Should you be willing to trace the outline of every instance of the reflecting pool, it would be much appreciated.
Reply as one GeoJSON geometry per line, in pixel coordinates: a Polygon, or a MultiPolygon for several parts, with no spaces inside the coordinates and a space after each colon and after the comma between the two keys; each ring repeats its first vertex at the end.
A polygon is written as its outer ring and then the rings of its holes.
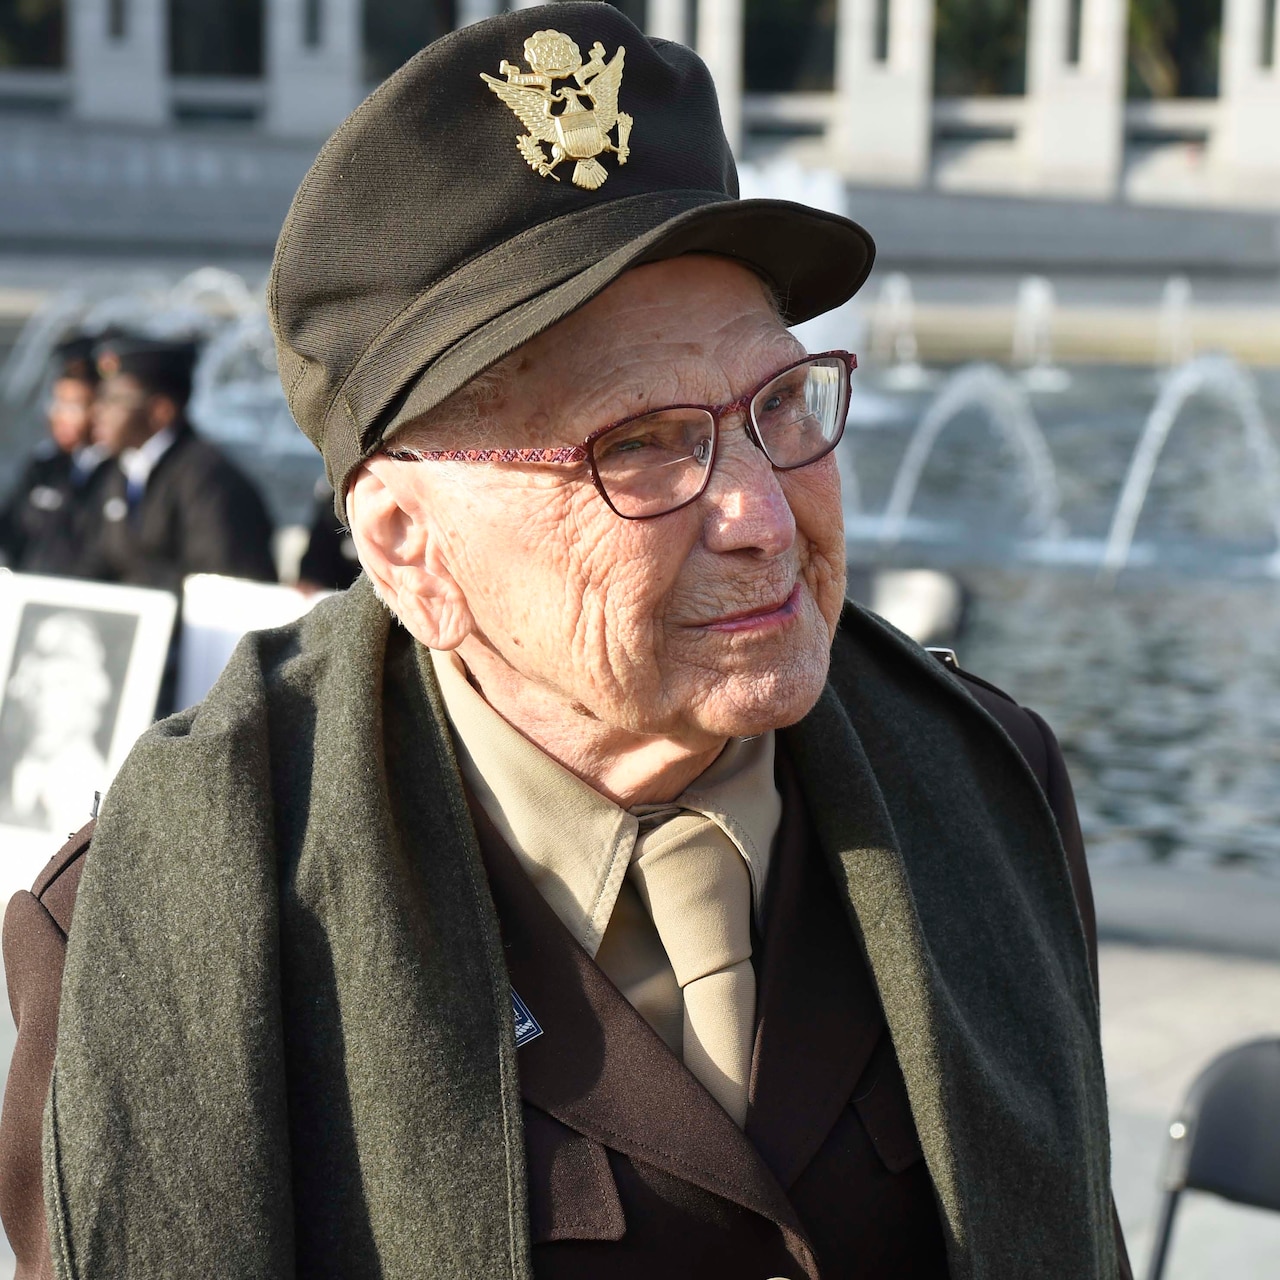
{"type": "MultiPolygon", "coordinates": [[[[944,566],[962,582],[969,601],[957,646],[962,664],[1041,712],[1059,734],[1074,780],[1091,856],[1099,860],[1158,860],[1187,865],[1243,865],[1280,876],[1280,580],[1276,576],[1275,497],[1230,397],[1193,396],[1169,432],[1136,523],[1127,566],[1113,577],[1103,572],[1104,553],[1128,470],[1162,386],[1151,370],[1072,369],[1070,386],[1062,392],[1027,396],[1052,466],[1056,498],[1055,528],[1045,534],[1043,481],[1022,445],[981,406],[968,406],[939,433],[897,537],[886,541],[884,516],[919,425],[946,380],[908,395],[881,387],[874,372],[865,379],[866,413],[855,408],[843,454],[853,563],[944,566]]],[[[1251,374],[1263,423],[1280,423],[1280,374],[1251,374]]]]}

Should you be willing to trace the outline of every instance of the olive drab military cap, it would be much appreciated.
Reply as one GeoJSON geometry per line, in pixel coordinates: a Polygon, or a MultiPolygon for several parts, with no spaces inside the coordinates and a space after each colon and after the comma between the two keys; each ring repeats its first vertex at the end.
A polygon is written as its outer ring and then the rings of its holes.
{"type": "Polygon", "coordinates": [[[738,200],[737,176],[708,69],[687,47],[647,37],[612,5],[587,1],[523,8],[462,28],[429,45],[380,86],[330,138],[303,181],[279,237],[268,295],[282,380],[294,418],[322,453],[340,506],[351,471],[399,428],[431,409],[481,372],[599,293],[629,267],[690,252],[725,254],[753,268],[772,285],[789,323],[809,318],[844,302],[865,281],[875,250],[867,233],[847,219],[781,200],[738,200]]]}

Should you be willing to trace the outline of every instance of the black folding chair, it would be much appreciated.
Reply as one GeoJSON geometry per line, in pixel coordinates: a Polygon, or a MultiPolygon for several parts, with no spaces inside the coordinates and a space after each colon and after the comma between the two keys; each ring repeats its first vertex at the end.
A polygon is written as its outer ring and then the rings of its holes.
{"type": "Polygon", "coordinates": [[[1183,1190],[1205,1191],[1237,1203],[1280,1211],[1280,1039],[1264,1039],[1240,1045],[1221,1054],[1206,1067],[1192,1086],[1177,1118],[1171,1123],[1162,1184],[1164,1194],[1148,1280],[1161,1280],[1177,1207],[1183,1190]]]}

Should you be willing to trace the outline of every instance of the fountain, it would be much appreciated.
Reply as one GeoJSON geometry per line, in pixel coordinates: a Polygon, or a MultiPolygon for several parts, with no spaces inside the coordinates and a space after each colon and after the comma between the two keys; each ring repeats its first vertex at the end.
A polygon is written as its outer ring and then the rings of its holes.
{"type": "Polygon", "coordinates": [[[261,309],[239,274],[212,266],[196,269],[175,284],[170,292],[170,304],[177,308],[198,308],[206,312],[220,313],[230,317],[244,315],[261,309]]]}
{"type": "Polygon", "coordinates": [[[1263,566],[1267,573],[1280,577],[1280,454],[1261,409],[1256,382],[1248,372],[1226,356],[1212,355],[1193,359],[1169,374],[1149,415],[1130,462],[1105,547],[1099,577],[1112,583],[1128,562],[1137,525],[1159,459],[1170,432],[1189,400],[1200,394],[1214,395],[1235,412],[1242,426],[1245,441],[1257,464],[1259,481],[1267,497],[1278,549],[1263,566]]]}
{"type": "MultiPolygon", "coordinates": [[[[982,534],[992,523],[984,457],[952,438],[932,447],[958,409],[975,404],[997,424],[994,402],[1028,398],[1022,381],[991,369],[958,373],[919,420],[916,395],[896,396],[915,416],[895,428],[849,432],[866,514],[849,519],[851,575],[855,597],[922,635],[943,612],[926,601],[945,601],[945,582],[894,571],[953,571],[965,604],[954,643],[965,667],[1012,691],[1055,726],[1069,762],[1092,863],[1112,866],[1228,868],[1241,888],[1280,875],[1280,651],[1274,641],[1280,621],[1280,437],[1269,436],[1265,415],[1280,426],[1280,382],[1273,372],[1254,375],[1222,358],[1202,357],[1165,374],[1154,392],[1150,366],[1073,372],[1072,389],[1034,404],[1052,447],[1068,535],[1056,536],[1057,485],[1041,487],[1033,475],[1051,475],[1042,441],[1018,448],[1018,470],[1039,500],[1030,518],[1056,535],[1031,542],[982,534]],[[1175,510],[1195,513],[1190,529],[1156,519],[1157,495],[1167,494],[1175,510]],[[1124,570],[1123,590],[1106,590],[1097,580],[1103,563],[1111,577],[1124,570]]],[[[1161,359],[1188,340],[1189,290],[1174,284],[1166,291],[1167,309],[1161,359]]],[[[976,414],[969,413],[953,434],[970,438],[976,414]]]]}
{"type": "Polygon", "coordinates": [[[920,390],[932,380],[918,359],[918,344],[915,329],[914,299],[910,279],[904,273],[894,272],[885,277],[872,312],[871,327],[871,356],[878,364],[887,367],[880,381],[885,389],[900,391],[920,390]]]}
{"type": "Polygon", "coordinates": [[[221,328],[206,345],[194,372],[192,397],[189,408],[190,419],[205,435],[220,442],[252,445],[255,449],[274,454],[296,454],[310,458],[313,453],[311,444],[293,422],[280,386],[274,341],[265,312],[254,308],[221,328]]]}
{"type": "Polygon", "coordinates": [[[879,542],[888,548],[901,540],[923,471],[944,428],[966,410],[976,408],[985,411],[994,427],[1020,457],[1030,506],[1026,524],[1029,532],[1044,537],[1058,534],[1059,493],[1054,463],[1023,388],[997,367],[987,364],[971,364],[953,373],[930,405],[912,435],[896,475],[880,525],[879,542]]]}
{"type": "Polygon", "coordinates": [[[1022,370],[1020,377],[1025,386],[1033,392],[1052,393],[1064,391],[1070,384],[1071,379],[1067,372],[1053,363],[1053,323],[1056,306],[1056,294],[1051,282],[1042,276],[1027,276],[1019,283],[1013,323],[1012,363],[1022,370]]]}
{"type": "MultiPolygon", "coordinates": [[[[922,368],[910,279],[888,277],[864,305],[870,350],[862,350],[857,303],[804,325],[797,334],[810,350],[853,346],[873,374],[858,373],[840,462],[845,479],[853,589],[858,599],[931,642],[957,643],[964,666],[1012,690],[1056,726],[1070,760],[1092,859],[1253,868],[1280,876],[1280,653],[1273,641],[1280,626],[1280,557],[1256,532],[1280,542],[1280,450],[1268,434],[1263,409],[1280,415],[1280,379],[1253,376],[1219,357],[1193,360],[1192,285],[1176,276],[1154,293],[1146,332],[1162,367],[1158,391],[1150,367],[1076,370],[1066,393],[1036,399],[1042,371],[1053,368],[1054,295],[1045,282],[1024,281],[1019,289],[1013,371],[969,365],[921,396],[931,376],[922,368]],[[1214,530],[1167,528],[1154,510],[1167,480],[1171,501],[1207,514],[1214,530]],[[1099,589],[1099,570],[1112,579],[1124,571],[1123,591],[1099,589]],[[998,469],[987,464],[1006,443],[1015,459],[998,469]],[[1254,488],[1245,491],[1237,475],[1243,454],[1254,488]],[[1219,542],[1219,529],[1243,529],[1243,539],[1219,542]]],[[[279,395],[258,282],[204,269],[177,282],[154,275],[94,275],[51,300],[27,326],[0,377],[0,412],[14,420],[42,389],[48,354],[64,334],[85,324],[142,323],[152,332],[189,328],[206,338],[191,410],[203,428],[252,462],[284,525],[309,518],[316,464],[279,395]]],[[[770,172],[768,194],[787,195],[791,176],[770,172]]],[[[804,193],[810,203],[838,204],[835,190],[804,193]]]]}
{"type": "Polygon", "coordinates": [[[1194,356],[1194,338],[1192,322],[1192,286],[1186,276],[1173,276],[1166,281],[1162,291],[1157,327],[1157,364],[1166,371],[1172,371],[1188,363],[1194,356]]]}

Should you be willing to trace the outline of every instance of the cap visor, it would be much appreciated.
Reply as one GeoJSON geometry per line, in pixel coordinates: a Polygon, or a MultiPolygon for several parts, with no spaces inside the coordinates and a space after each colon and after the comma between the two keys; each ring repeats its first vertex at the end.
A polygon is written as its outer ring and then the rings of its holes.
{"type": "MultiPolygon", "coordinates": [[[[471,379],[596,296],[628,268],[689,253],[714,253],[739,261],[757,272],[773,287],[784,321],[793,325],[838,306],[856,293],[869,274],[876,253],[870,234],[851,220],[799,204],[774,200],[730,200],[705,192],[681,193],[692,205],[648,227],[639,228],[619,247],[552,286],[482,322],[440,354],[404,388],[374,426],[365,446],[370,449],[447,398],[471,379]]],[[[653,202],[642,195],[598,206],[590,212],[609,222],[595,239],[579,214],[575,219],[574,236],[587,245],[608,241],[629,212],[653,220],[653,202]]],[[[492,270],[513,271],[513,257],[505,245],[469,265],[470,271],[483,270],[492,256],[492,270]]]]}

